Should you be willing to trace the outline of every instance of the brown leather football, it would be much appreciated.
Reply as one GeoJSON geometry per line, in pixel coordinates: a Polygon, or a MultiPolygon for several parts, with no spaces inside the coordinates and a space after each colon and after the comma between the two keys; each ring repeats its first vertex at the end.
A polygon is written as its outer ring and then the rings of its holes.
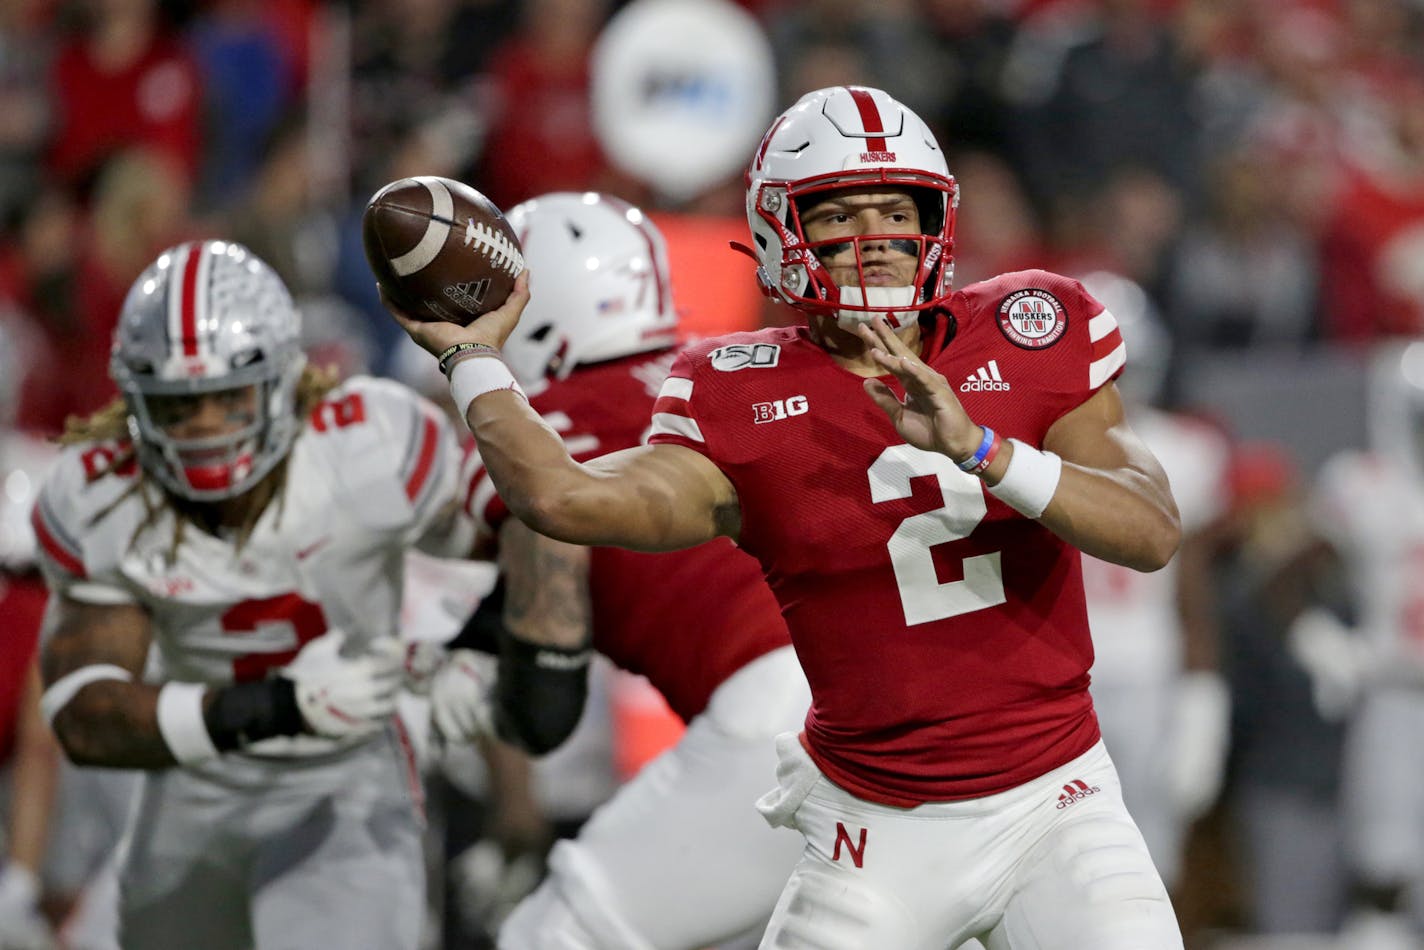
{"type": "Polygon", "coordinates": [[[364,251],[378,282],[410,318],[427,321],[442,320],[464,325],[504,303],[524,265],[519,241],[500,209],[476,189],[455,180],[432,176],[399,179],[383,187],[370,199],[361,219],[364,251]]]}

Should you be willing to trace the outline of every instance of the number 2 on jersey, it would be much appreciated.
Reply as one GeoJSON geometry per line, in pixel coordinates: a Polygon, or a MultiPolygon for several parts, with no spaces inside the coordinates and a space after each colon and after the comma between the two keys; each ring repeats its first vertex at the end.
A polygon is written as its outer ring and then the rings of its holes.
{"type": "Polygon", "coordinates": [[[252,635],[264,629],[275,629],[282,632],[289,645],[287,649],[275,652],[256,652],[237,657],[233,662],[234,681],[247,682],[264,678],[270,670],[290,662],[305,644],[328,631],[327,621],[320,605],[306,600],[294,592],[274,597],[238,602],[220,617],[224,635],[252,635]]]}
{"type": "Polygon", "coordinates": [[[868,469],[872,502],[877,503],[910,497],[913,477],[934,475],[945,503],[939,508],[904,518],[887,542],[907,626],[969,613],[1006,602],[999,551],[966,557],[962,560],[963,580],[939,582],[931,550],[934,546],[968,537],[987,514],[987,504],[978,478],[960,471],[947,457],[902,444],[887,448],[868,469]]]}

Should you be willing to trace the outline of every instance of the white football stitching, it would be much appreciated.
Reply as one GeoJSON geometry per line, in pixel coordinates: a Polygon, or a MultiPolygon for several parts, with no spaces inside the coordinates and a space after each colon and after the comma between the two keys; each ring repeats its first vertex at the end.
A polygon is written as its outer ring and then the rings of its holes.
{"type": "Polygon", "coordinates": [[[468,218],[464,238],[465,247],[471,246],[488,258],[493,266],[506,272],[511,276],[516,276],[525,268],[522,256],[504,234],[486,226],[483,222],[476,224],[472,218],[468,218]]]}

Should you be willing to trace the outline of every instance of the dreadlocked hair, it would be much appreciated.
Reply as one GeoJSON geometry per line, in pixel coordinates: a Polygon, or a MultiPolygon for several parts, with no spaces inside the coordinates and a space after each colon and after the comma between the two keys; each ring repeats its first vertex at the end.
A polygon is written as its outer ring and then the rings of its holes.
{"type": "MultiPolygon", "coordinates": [[[[64,433],[57,440],[64,445],[97,442],[115,442],[117,450],[113,458],[97,472],[95,477],[102,477],[131,464],[136,471],[133,483],[116,499],[93,516],[91,526],[106,517],[130,496],[138,496],[144,505],[145,514],[130,539],[130,547],[156,523],[166,507],[171,507],[175,513],[173,538],[168,553],[169,562],[175,560],[185,532],[185,526],[194,519],[190,506],[182,499],[174,497],[158,485],[149,490],[152,481],[136,461],[136,451],[131,440],[128,424],[129,411],[124,398],[118,397],[86,417],[71,416],[66,420],[64,433]]],[[[334,367],[319,367],[309,364],[304,367],[295,391],[295,413],[299,419],[309,416],[340,381],[334,367]]],[[[284,457],[268,476],[251,490],[267,492],[269,503],[275,495],[281,516],[288,459],[284,457]]],[[[266,504],[254,504],[237,535],[236,546],[240,551],[266,504]]]]}

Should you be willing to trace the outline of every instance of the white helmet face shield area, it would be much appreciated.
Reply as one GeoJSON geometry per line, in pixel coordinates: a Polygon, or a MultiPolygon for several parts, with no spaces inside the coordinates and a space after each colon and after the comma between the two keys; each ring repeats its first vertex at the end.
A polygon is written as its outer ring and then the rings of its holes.
{"type": "Polygon", "coordinates": [[[959,190],[929,129],[914,113],[879,90],[857,87],[834,87],[807,94],[772,125],[758,150],[747,176],[747,209],[762,286],[771,295],[812,314],[836,314],[841,325],[849,327],[881,315],[897,328],[914,320],[920,312],[944,306],[952,292],[954,231],[959,190]],[[808,242],[801,213],[821,201],[846,191],[903,193],[913,198],[920,217],[919,234],[868,234],[832,241],[808,242]],[[917,256],[910,283],[900,288],[862,287],[867,247],[888,241],[892,247],[917,256]],[[828,252],[848,243],[854,246],[858,285],[839,286],[824,264],[828,252]]]}
{"type": "Polygon", "coordinates": [[[162,463],[151,469],[173,492],[193,500],[215,500],[234,496],[250,485],[263,435],[269,429],[266,405],[272,384],[270,380],[198,393],[171,394],[139,391],[125,397],[130,411],[130,437],[141,438],[146,451],[160,457],[162,463]],[[208,399],[220,406],[226,431],[216,435],[184,438],[177,433],[193,414],[205,411],[201,408],[208,399]]]}
{"type": "Polygon", "coordinates": [[[181,245],[164,252],[132,287],[122,309],[111,358],[111,372],[129,408],[128,428],[142,468],[173,494],[193,501],[210,502],[236,497],[252,487],[284,458],[300,425],[295,414],[296,388],[306,361],[300,347],[300,320],[289,294],[276,273],[239,244],[211,241],[181,245]],[[221,421],[217,434],[195,434],[185,423],[193,412],[221,421]]]}

